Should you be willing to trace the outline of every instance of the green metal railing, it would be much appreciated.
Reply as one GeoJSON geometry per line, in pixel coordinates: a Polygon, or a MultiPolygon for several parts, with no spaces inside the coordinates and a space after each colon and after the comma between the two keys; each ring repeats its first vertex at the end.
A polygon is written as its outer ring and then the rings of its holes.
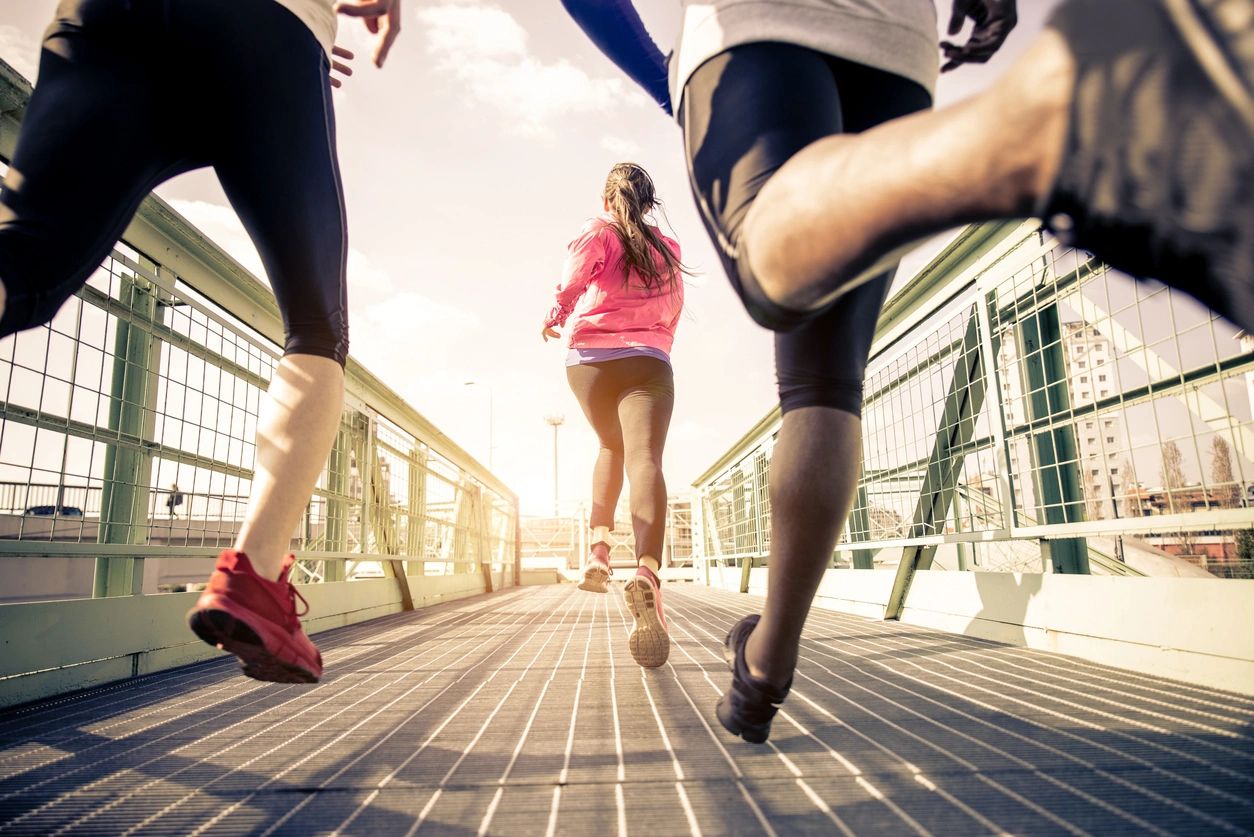
{"type": "MultiPolygon", "coordinates": [[[[84,685],[121,670],[100,660],[131,659],[134,671],[166,664],[162,654],[179,662],[199,655],[171,605],[145,603],[169,597],[144,595],[205,580],[218,550],[231,544],[237,533],[252,477],[255,432],[261,400],[281,354],[282,323],[271,291],[156,197],[149,197],[109,258],[48,325],[0,341],[0,488],[0,600],[70,599],[66,601],[0,605],[0,632],[6,647],[0,667],[0,698],[46,693],[44,684],[84,685]],[[160,621],[87,657],[67,648],[82,637],[56,632],[51,647],[26,647],[14,625],[46,618],[87,632],[102,619],[135,619],[160,611],[160,621]],[[123,605],[94,605],[116,597],[123,605]],[[23,585],[41,588],[24,597],[23,585]]],[[[518,582],[518,503],[510,489],[351,357],[347,365],[345,410],[334,446],[291,544],[299,559],[299,581],[328,589],[313,617],[328,626],[518,582]]],[[[30,86],[0,62],[0,158],[10,159],[30,86]]]]}
{"type": "MultiPolygon", "coordinates": [[[[896,567],[899,575],[887,613],[898,612],[913,572],[922,569],[1254,577],[1254,341],[1183,294],[1153,283],[1138,283],[1045,236],[1032,221],[970,226],[888,302],[877,329],[865,390],[862,473],[855,504],[833,558],[833,567],[896,567]]],[[[767,562],[770,550],[769,458],[782,420],[776,408],[696,480],[699,564],[738,564],[745,569],[767,562]]]]}

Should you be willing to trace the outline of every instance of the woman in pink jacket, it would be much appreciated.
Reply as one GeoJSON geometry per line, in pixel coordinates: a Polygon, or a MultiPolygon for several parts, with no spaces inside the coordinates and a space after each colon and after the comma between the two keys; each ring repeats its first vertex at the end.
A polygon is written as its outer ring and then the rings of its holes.
{"type": "Polygon", "coordinates": [[[603,191],[604,213],[586,223],[570,246],[556,303],[544,324],[543,339],[561,337],[555,329],[570,322],[567,364],[568,382],[599,439],[600,448],[593,474],[592,549],[579,587],[594,592],[607,592],[610,573],[608,539],[625,472],[630,486],[630,500],[638,568],[623,590],[635,623],[628,643],[634,660],[644,667],[662,666],[669,654],[669,641],[662,608],[658,575],[667,513],[667,495],[661,461],[675,397],[669,354],[683,305],[683,271],[679,245],[644,219],[659,204],[652,180],[641,166],[620,162],[610,172],[603,191]]]}

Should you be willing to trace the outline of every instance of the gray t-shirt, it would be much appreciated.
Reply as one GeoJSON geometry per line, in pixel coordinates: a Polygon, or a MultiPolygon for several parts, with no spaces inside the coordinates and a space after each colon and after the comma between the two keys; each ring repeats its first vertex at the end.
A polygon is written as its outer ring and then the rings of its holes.
{"type": "Polygon", "coordinates": [[[936,11],[932,0],[682,0],[683,20],[670,64],[671,100],[678,115],[683,88],[693,72],[704,62],[734,46],[757,42],[781,42],[799,45],[905,77],[933,92],[939,67],[936,11]]]}

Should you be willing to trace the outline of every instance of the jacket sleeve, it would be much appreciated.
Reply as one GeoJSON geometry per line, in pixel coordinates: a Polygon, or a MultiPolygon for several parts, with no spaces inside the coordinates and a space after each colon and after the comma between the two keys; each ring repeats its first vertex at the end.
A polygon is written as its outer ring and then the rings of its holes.
{"type": "MultiPolygon", "coordinates": [[[[675,279],[676,285],[675,292],[678,304],[674,315],[670,324],[670,329],[673,337],[677,329],[682,316],[685,302],[685,280],[683,272],[679,272],[675,279]]],[[[673,250],[677,259],[682,258],[678,244],[673,250]]]]}
{"type": "Polygon", "coordinates": [[[673,113],[670,99],[667,60],[645,28],[639,14],[630,0],[562,0],[562,4],[571,17],[603,54],[646,91],[669,116],[673,113]]]}
{"type": "Polygon", "coordinates": [[[570,243],[563,269],[562,281],[557,287],[556,303],[545,320],[545,326],[549,328],[563,326],[591,281],[605,265],[605,248],[600,236],[606,225],[595,220],[585,226],[579,237],[570,243]]]}

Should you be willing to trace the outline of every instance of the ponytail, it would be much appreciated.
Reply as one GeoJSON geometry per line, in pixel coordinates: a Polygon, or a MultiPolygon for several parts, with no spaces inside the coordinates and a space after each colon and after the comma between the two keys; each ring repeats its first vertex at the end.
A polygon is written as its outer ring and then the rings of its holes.
{"type": "Polygon", "coordinates": [[[638,275],[645,289],[651,291],[668,290],[673,283],[679,280],[679,274],[688,272],[654,227],[645,221],[645,215],[661,203],[656,196],[653,181],[643,168],[633,163],[619,163],[613,167],[607,179],[603,196],[615,219],[614,228],[622,246],[624,267],[638,275]]]}

